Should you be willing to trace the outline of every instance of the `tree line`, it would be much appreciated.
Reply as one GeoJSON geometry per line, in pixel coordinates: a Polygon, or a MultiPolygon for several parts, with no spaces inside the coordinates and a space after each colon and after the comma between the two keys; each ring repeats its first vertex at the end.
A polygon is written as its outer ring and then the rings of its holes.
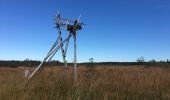
{"type": "MultiPolygon", "coordinates": [[[[166,67],[170,67],[170,62],[169,60],[165,61],[158,61],[154,60],[146,61],[142,58],[142,59],[140,58],[139,60],[138,58],[136,62],[93,62],[93,64],[94,65],[119,65],[126,66],[133,65],[131,66],[136,65],[143,65],[147,67],[153,66],[166,67]]],[[[0,67],[12,67],[12,68],[24,66],[25,67],[35,67],[41,63],[40,61],[33,60],[29,60],[27,59],[23,61],[13,60],[0,60],[0,67]]],[[[63,62],[58,61],[56,60],[52,60],[54,61],[46,62],[45,61],[44,66],[59,66],[63,65],[63,62]]],[[[92,62],[85,62],[83,63],[78,63],[78,66],[84,65],[87,66],[92,63],[92,62]]],[[[73,63],[68,63],[68,65],[73,66],[73,63]]]]}
{"type": "MultiPolygon", "coordinates": [[[[26,60],[22,61],[14,60],[0,60],[0,67],[18,67],[22,66],[27,67],[34,67],[40,64],[41,62],[40,61],[32,60],[26,60]]],[[[45,61],[44,66],[52,66],[61,65],[62,63],[58,61],[52,61],[48,63],[46,62],[45,61]]]]}

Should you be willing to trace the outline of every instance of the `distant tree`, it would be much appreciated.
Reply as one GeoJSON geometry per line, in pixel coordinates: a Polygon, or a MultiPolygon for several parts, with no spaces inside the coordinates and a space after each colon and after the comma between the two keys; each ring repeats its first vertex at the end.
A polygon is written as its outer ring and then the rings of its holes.
{"type": "Polygon", "coordinates": [[[91,78],[95,78],[99,76],[97,71],[95,69],[94,60],[95,59],[91,58],[89,59],[89,63],[87,63],[86,68],[87,66],[87,71],[84,73],[85,77],[89,78],[87,79],[91,78]]]}
{"type": "Polygon", "coordinates": [[[141,57],[136,60],[138,62],[144,62],[144,60],[145,62],[144,57],[141,57]]]}
{"type": "Polygon", "coordinates": [[[89,62],[86,66],[87,68],[94,69],[95,65],[94,67],[94,60],[95,59],[91,58],[90,57],[89,62]]]}
{"type": "Polygon", "coordinates": [[[169,59],[167,59],[167,63],[170,63],[169,59]]]}
{"type": "Polygon", "coordinates": [[[148,62],[154,63],[157,61],[154,59],[153,59],[148,62]]]}
{"type": "Polygon", "coordinates": [[[27,57],[24,61],[30,61],[27,57]]]}
{"type": "Polygon", "coordinates": [[[92,64],[94,59],[92,58],[91,58],[89,60],[92,64]]]}

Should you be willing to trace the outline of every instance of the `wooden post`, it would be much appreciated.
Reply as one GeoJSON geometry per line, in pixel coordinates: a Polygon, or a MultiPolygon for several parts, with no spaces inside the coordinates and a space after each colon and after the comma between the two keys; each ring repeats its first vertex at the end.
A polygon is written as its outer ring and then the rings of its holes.
{"type": "Polygon", "coordinates": [[[77,65],[76,52],[76,32],[74,32],[74,79],[75,83],[77,79],[77,65]]]}

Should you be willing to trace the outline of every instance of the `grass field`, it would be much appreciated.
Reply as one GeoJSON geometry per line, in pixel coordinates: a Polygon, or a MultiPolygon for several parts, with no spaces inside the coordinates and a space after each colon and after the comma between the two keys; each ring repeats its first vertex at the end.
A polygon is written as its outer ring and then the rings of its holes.
{"type": "Polygon", "coordinates": [[[0,100],[170,100],[170,68],[166,68],[152,67],[147,68],[143,66],[96,66],[95,69],[90,69],[83,66],[78,68],[78,78],[77,82],[73,82],[73,74],[72,72],[73,70],[70,66],[68,70],[64,75],[64,68],[60,66],[61,67],[54,67],[46,68],[36,77],[32,80],[28,81],[24,78],[24,70],[29,68],[20,67],[16,68],[0,68],[0,100]]]}

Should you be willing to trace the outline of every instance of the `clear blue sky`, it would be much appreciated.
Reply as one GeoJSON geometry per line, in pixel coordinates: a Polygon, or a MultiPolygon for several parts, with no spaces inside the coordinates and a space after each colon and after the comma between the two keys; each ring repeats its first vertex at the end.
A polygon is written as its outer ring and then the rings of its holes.
{"type": "MultiPolygon", "coordinates": [[[[143,56],[147,60],[154,59],[159,60],[163,60],[170,59],[170,0],[0,0],[0,59],[11,60],[11,59],[18,60],[23,60],[27,58],[35,60],[42,60],[46,54],[57,37],[57,33],[55,28],[55,15],[59,10],[63,16],[73,19],[77,18],[81,14],[82,16],[81,21],[87,24],[87,25],[83,27],[83,30],[79,32],[77,39],[77,53],[78,61],[81,62],[88,61],[89,58],[93,57],[95,61],[136,61],[137,58],[143,56]]],[[[72,39],[68,50],[68,54],[67,56],[69,62],[73,61],[73,40],[72,39]]],[[[54,58],[54,59],[62,61],[60,53],[62,51],[59,51],[54,58]]]]}

